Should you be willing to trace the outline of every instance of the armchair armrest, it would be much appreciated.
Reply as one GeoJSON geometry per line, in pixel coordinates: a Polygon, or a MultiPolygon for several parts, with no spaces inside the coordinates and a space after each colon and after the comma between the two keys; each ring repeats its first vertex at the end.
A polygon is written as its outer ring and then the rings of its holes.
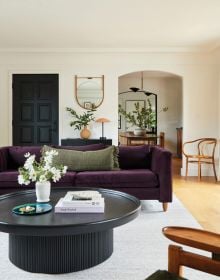
{"type": "Polygon", "coordinates": [[[163,233],[166,237],[175,242],[192,247],[210,252],[214,253],[215,254],[220,254],[220,234],[215,233],[203,230],[184,227],[167,227],[163,228],[163,233]]]}
{"type": "Polygon", "coordinates": [[[7,169],[8,163],[7,165],[8,159],[8,147],[1,147],[0,150],[0,172],[7,170],[7,169]]]}
{"type": "Polygon", "coordinates": [[[220,276],[220,234],[218,234],[207,231],[197,229],[182,227],[164,227],[163,230],[163,234],[168,238],[173,241],[198,249],[207,251],[212,253],[212,258],[196,253],[185,251],[182,247],[175,245],[169,245],[168,258],[168,271],[177,275],[182,275],[183,271],[183,266],[189,267],[195,269],[208,273],[220,276]]]}
{"type": "Polygon", "coordinates": [[[151,149],[152,153],[151,164],[151,170],[155,173],[157,174],[159,180],[160,192],[160,196],[159,201],[162,202],[172,202],[172,153],[167,150],[163,148],[156,146],[152,146],[151,149]]]}

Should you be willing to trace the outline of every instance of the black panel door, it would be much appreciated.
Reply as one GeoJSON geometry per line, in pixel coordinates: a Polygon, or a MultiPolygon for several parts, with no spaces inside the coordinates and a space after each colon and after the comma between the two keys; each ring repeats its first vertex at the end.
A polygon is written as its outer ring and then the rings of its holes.
{"type": "Polygon", "coordinates": [[[58,144],[58,74],[14,74],[13,77],[13,145],[19,145],[23,146],[28,145],[58,144]]]}

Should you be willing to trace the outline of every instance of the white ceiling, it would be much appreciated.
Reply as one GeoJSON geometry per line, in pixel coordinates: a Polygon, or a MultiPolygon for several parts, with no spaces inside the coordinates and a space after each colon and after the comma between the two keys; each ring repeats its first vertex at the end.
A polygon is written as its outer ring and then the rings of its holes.
{"type": "Polygon", "coordinates": [[[171,48],[195,50],[210,50],[218,46],[220,39],[220,0],[0,0],[0,49],[29,48],[49,48],[74,49],[78,48],[95,49],[130,49],[134,50],[141,49],[171,49],[171,48]]]}

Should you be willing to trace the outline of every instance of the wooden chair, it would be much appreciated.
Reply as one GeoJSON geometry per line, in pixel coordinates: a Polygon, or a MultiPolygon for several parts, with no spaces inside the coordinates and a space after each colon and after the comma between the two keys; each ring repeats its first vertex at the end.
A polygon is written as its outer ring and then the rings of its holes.
{"type": "Polygon", "coordinates": [[[186,279],[182,278],[183,266],[202,271],[213,275],[220,276],[220,234],[218,234],[207,231],[197,229],[182,227],[164,227],[163,230],[163,234],[169,239],[175,242],[188,246],[202,250],[207,251],[211,253],[211,258],[209,257],[183,250],[183,248],[179,246],[175,245],[169,245],[168,254],[168,271],[158,271],[146,279],[149,280],[166,280],[186,279]]]}
{"type": "Polygon", "coordinates": [[[214,167],[213,168],[215,179],[217,182],[217,177],[215,167],[215,160],[214,158],[216,145],[217,143],[217,139],[213,138],[200,138],[202,139],[197,139],[192,141],[184,142],[182,151],[184,155],[186,158],[186,178],[188,175],[188,164],[190,163],[194,163],[198,164],[198,179],[201,180],[201,165],[204,164],[210,164],[214,167]],[[192,154],[188,152],[188,148],[189,150],[190,148],[195,150],[196,147],[196,153],[192,154]]]}

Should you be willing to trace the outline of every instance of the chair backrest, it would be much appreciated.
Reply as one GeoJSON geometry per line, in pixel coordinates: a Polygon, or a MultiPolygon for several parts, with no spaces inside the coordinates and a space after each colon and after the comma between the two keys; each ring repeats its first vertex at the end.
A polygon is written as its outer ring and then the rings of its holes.
{"type": "Polygon", "coordinates": [[[205,157],[206,156],[213,157],[214,159],[215,150],[217,143],[217,139],[215,138],[201,138],[194,140],[185,142],[183,145],[183,153],[185,156],[189,155],[189,153],[188,149],[192,150],[191,151],[190,154],[195,154],[200,155],[205,157]],[[195,150],[195,149],[197,149],[196,153],[195,150]]]}
{"type": "Polygon", "coordinates": [[[199,155],[205,156],[209,156],[214,157],[215,150],[217,142],[217,139],[213,138],[203,138],[205,139],[201,139],[198,143],[198,149],[199,155]]]}

